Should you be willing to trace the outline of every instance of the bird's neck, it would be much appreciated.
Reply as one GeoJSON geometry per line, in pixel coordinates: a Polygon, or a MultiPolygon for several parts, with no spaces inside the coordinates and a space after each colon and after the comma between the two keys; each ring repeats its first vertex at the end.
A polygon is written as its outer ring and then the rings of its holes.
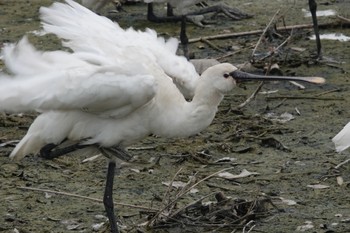
{"type": "Polygon", "coordinates": [[[156,132],[159,136],[168,137],[186,137],[197,134],[209,126],[213,120],[217,111],[217,107],[223,98],[222,94],[214,92],[200,92],[195,94],[194,99],[190,102],[184,102],[175,108],[168,108],[169,111],[163,113],[160,121],[158,122],[156,132]]]}
{"type": "Polygon", "coordinates": [[[197,88],[195,92],[194,96],[191,103],[198,106],[205,106],[209,109],[216,109],[223,99],[224,95],[218,91],[210,88],[197,88]]]}

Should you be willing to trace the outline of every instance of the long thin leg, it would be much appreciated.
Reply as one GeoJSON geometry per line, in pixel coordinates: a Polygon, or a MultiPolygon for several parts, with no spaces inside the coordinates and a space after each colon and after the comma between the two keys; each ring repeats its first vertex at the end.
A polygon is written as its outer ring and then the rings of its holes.
{"type": "Polygon", "coordinates": [[[108,166],[107,176],[103,202],[109,221],[110,225],[111,233],[119,233],[119,232],[114,211],[113,194],[113,184],[115,171],[116,165],[115,161],[111,160],[110,159],[108,166]]]}
{"type": "Polygon", "coordinates": [[[177,22],[181,21],[181,16],[176,16],[172,15],[172,16],[163,17],[157,16],[154,14],[153,3],[148,3],[147,6],[147,19],[151,22],[159,23],[170,22],[177,22]]]}
{"type": "Polygon", "coordinates": [[[189,59],[188,42],[189,42],[186,31],[186,16],[182,16],[181,26],[180,35],[180,41],[183,48],[183,52],[185,57],[186,57],[188,61],[189,59]]]}
{"type": "Polygon", "coordinates": [[[170,17],[174,16],[173,9],[173,8],[168,2],[167,4],[167,16],[171,16],[170,17]]]}
{"type": "Polygon", "coordinates": [[[316,4],[315,0],[309,0],[309,8],[312,16],[314,31],[316,39],[317,51],[317,58],[320,59],[322,58],[321,49],[321,43],[319,34],[319,30],[317,18],[316,12],[317,10],[317,2],[316,4]]]}

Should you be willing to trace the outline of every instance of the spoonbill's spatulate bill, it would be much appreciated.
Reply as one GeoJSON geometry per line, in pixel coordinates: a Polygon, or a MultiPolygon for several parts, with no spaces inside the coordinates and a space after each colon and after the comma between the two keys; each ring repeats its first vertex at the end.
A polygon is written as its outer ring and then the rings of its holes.
{"type": "MultiPolygon", "coordinates": [[[[65,3],[55,3],[51,6],[40,8],[40,16],[45,32],[56,34],[71,51],[39,51],[32,46],[25,37],[16,44],[8,44],[4,46],[2,53],[7,73],[0,73],[0,111],[19,112],[37,110],[40,114],[31,125],[27,133],[11,153],[10,158],[18,160],[29,154],[35,154],[42,150],[48,150],[47,145],[57,145],[69,141],[75,142],[78,147],[96,147],[110,157],[104,200],[105,207],[111,226],[111,232],[118,232],[113,208],[112,191],[115,160],[111,154],[124,158],[123,149],[151,134],[166,137],[184,137],[196,134],[206,128],[212,121],[224,94],[232,90],[237,80],[252,79],[263,79],[268,81],[271,77],[242,74],[233,65],[226,63],[215,65],[204,71],[200,77],[195,71],[194,66],[184,58],[176,55],[177,39],[166,40],[157,36],[155,31],[149,29],[143,32],[132,29],[123,30],[118,24],[98,15],[70,0],[65,3]],[[186,101],[185,96],[190,97],[193,101],[186,101]]],[[[320,78],[292,78],[296,80],[318,83],[325,82],[320,78]]],[[[275,79],[289,79],[284,77],[272,78],[275,79]]]]}

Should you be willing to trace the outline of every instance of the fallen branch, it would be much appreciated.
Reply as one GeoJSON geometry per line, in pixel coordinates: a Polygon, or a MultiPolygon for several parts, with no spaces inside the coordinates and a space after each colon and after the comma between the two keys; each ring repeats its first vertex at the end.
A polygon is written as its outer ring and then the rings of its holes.
{"type": "Polygon", "coordinates": [[[306,99],[323,100],[340,101],[340,100],[342,101],[346,99],[342,98],[329,98],[325,97],[309,96],[267,96],[266,99],[306,99]]]}
{"type": "Polygon", "coordinates": [[[322,92],[315,95],[316,96],[320,96],[335,92],[338,92],[342,89],[339,88],[335,88],[337,89],[334,89],[322,92]]]}
{"type": "MultiPolygon", "coordinates": [[[[256,30],[244,32],[231,33],[221,34],[210,36],[205,36],[197,38],[190,39],[188,43],[193,43],[205,40],[224,39],[243,36],[255,35],[263,33],[265,31],[260,29],[261,30],[256,30]]],[[[313,24],[303,24],[299,25],[295,25],[279,27],[276,28],[277,31],[286,31],[296,29],[302,29],[313,28],[313,24]]],[[[323,28],[339,26],[343,26],[345,25],[350,26],[350,23],[346,23],[339,21],[336,22],[326,23],[319,24],[319,28],[323,28]]]]}
{"type": "Polygon", "coordinates": [[[350,159],[348,159],[340,163],[336,166],[333,168],[337,169],[344,165],[345,165],[345,164],[350,162],[350,159]]]}
{"type": "Polygon", "coordinates": [[[339,15],[337,15],[337,19],[338,18],[343,21],[343,22],[348,23],[350,24],[350,19],[343,17],[339,15]]]}
{"type": "Polygon", "coordinates": [[[225,53],[225,51],[221,49],[217,46],[208,40],[206,39],[201,38],[203,39],[201,41],[207,44],[214,49],[220,52],[225,53]]]}
{"type": "MultiPolygon", "coordinates": [[[[30,187],[26,187],[20,186],[19,189],[35,191],[50,193],[54,194],[67,196],[84,199],[92,201],[97,202],[103,203],[103,200],[95,198],[93,198],[85,196],[81,196],[81,195],[64,192],[51,190],[45,189],[34,188],[30,187]]],[[[146,207],[133,205],[129,204],[115,202],[114,204],[117,205],[125,207],[140,209],[155,212],[159,211],[159,209],[150,208],[146,207]]]]}
{"type": "Polygon", "coordinates": [[[238,109],[242,109],[244,107],[254,99],[261,89],[263,87],[264,83],[265,82],[261,81],[255,91],[241,104],[236,108],[238,109]]]}

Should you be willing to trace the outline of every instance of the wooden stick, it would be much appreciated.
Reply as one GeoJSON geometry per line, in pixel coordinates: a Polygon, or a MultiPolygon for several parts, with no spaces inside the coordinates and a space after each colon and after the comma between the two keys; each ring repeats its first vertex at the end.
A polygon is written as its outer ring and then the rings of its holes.
{"type": "Polygon", "coordinates": [[[263,87],[264,83],[265,82],[261,81],[255,91],[241,104],[236,108],[238,109],[242,109],[244,107],[253,100],[261,89],[263,87]]]}
{"type": "MultiPolygon", "coordinates": [[[[197,38],[190,39],[188,43],[193,43],[198,42],[204,39],[206,40],[221,39],[225,39],[235,37],[245,36],[261,34],[264,30],[254,30],[252,31],[242,32],[232,33],[220,34],[212,36],[205,36],[197,38]]],[[[286,31],[294,29],[302,29],[313,28],[313,24],[303,24],[299,25],[293,25],[289,26],[277,27],[276,31],[286,31]]],[[[319,24],[319,27],[322,28],[333,26],[337,26],[344,25],[344,22],[330,22],[332,23],[327,23],[319,24]]],[[[346,25],[350,25],[350,23],[345,23],[346,25]]]]}
{"type": "Polygon", "coordinates": [[[266,33],[268,29],[269,29],[271,25],[274,21],[275,17],[277,16],[280,11],[280,10],[281,9],[277,10],[275,14],[273,16],[270,21],[265,28],[262,33],[252,52],[251,57],[253,58],[256,51],[256,50],[260,44],[262,40],[262,39],[266,33]]]}
{"type": "Polygon", "coordinates": [[[285,99],[283,98],[288,99],[307,99],[324,100],[330,100],[335,101],[344,100],[344,98],[328,98],[324,97],[310,96],[267,96],[266,99],[285,99]]]}
{"type": "Polygon", "coordinates": [[[339,15],[337,15],[337,19],[338,18],[343,21],[347,23],[350,23],[350,19],[343,17],[339,15]]]}
{"type": "MultiPolygon", "coordinates": [[[[17,188],[21,189],[35,191],[51,193],[59,195],[61,195],[73,197],[89,200],[91,201],[103,203],[103,200],[101,199],[93,198],[70,193],[58,191],[51,190],[45,189],[34,188],[30,187],[25,187],[21,186],[17,188]]],[[[125,207],[140,209],[157,212],[159,209],[150,208],[146,207],[133,205],[129,204],[115,202],[114,204],[117,205],[125,207]]]]}
{"type": "Polygon", "coordinates": [[[340,163],[336,166],[333,168],[337,169],[344,165],[345,165],[345,164],[350,162],[350,159],[348,159],[340,163]]]}
{"type": "Polygon", "coordinates": [[[221,49],[217,46],[208,40],[206,39],[201,38],[203,39],[201,41],[207,44],[214,49],[220,52],[225,53],[225,51],[221,49]]]}

